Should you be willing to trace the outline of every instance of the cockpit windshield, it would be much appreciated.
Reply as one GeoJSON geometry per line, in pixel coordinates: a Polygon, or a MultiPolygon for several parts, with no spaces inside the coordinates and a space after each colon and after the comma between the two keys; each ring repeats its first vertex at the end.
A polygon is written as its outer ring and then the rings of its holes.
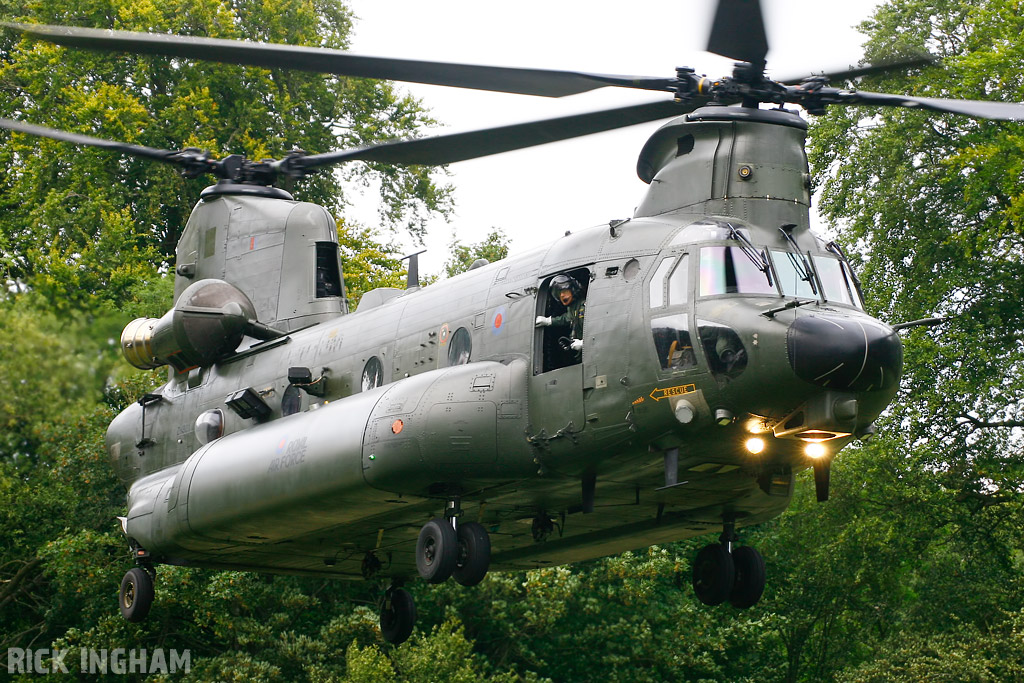
{"type": "Polygon", "coordinates": [[[825,300],[839,303],[843,303],[863,308],[863,304],[859,296],[851,271],[846,263],[830,257],[815,256],[813,258],[816,271],[823,290],[823,296],[825,300]]]}
{"type": "Polygon", "coordinates": [[[700,249],[700,296],[707,296],[742,293],[747,294],[765,294],[774,295],[778,293],[765,271],[751,260],[742,248],[729,246],[707,246],[700,249]]]}
{"type": "Polygon", "coordinates": [[[804,299],[819,299],[863,308],[863,304],[858,292],[852,273],[846,263],[836,258],[818,255],[803,257],[796,253],[788,251],[770,250],[771,258],[784,295],[804,299]],[[812,265],[814,273],[807,272],[807,265],[812,265]],[[816,283],[820,284],[821,292],[817,292],[818,288],[816,283]]]}
{"type": "Polygon", "coordinates": [[[818,294],[812,273],[808,272],[808,263],[800,254],[788,251],[771,250],[771,255],[777,276],[784,295],[802,298],[817,298],[818,294]]]}

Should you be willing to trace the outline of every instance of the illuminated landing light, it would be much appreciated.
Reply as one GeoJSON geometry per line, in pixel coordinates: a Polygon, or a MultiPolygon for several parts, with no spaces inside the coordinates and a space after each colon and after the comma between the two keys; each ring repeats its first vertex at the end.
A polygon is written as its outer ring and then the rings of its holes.
{"type": "Polygon", "coordinates": [[[825,456],[827,453],[825,446],[820,443],[813,442],[806,445],[804,451],[807,456],[813,459],[819,459],[825,456]]]}
{"type": "Polygon", "coordinates": [[[764,440],[758,437],[754,437],[747,440],[744,445],[748,452],[755,455],[762,453],[764,450],[766,445],[764,440]]]}

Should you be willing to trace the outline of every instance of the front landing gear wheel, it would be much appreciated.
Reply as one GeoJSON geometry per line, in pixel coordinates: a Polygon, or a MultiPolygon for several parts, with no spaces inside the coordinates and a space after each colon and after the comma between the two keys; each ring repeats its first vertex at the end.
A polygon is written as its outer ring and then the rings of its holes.
{"type": "Polygon", "coordinates": [[[154,588],[153,579],[147,571],[140,567],[135,567],[127,572],[122,579],[119,595],[119,602],[122,615],[128,622],[142,622],[148,614],[152,605],[154,597],[154,588]]]}
{"type": "Polygon", "coordinates": [[[455,529],[443,518],[434,518],[425,524],[419,535],[416,548],[416,564],[419,575],[429,583],[436,584],[442,583],[451,576],[456,567],[458,555],[458,542],[455,529]]]}
{"type": "Polygon", "coordinates": [[[412,597],[406,590],[399,588],[392,588],[387,591],[382,602],[380,612],[380,627],[382,635],[387,642],[397,645],[408,639],[412,632],[417,616],[415,605],[412,597]]]}
{"type": "Polygon", "coordinates": [[[734,585],[735,569],[732,557],[726,547],[720,544],[712,544],[704,547],[698,554],[693,564],[693,585],[696,596],[704,605],[715,606],[720,604],[730,597],[734,585]]]}
{"type": "Polygon", "coordinates": [[[491,547],[488,533],[482,525],[476,522],[468,522],[460,525],[457,530],[458,552],[455,568],[452,575],[457,582],[464,586],[475,586],[483,580],[489,568],[490,554],[491,547]]]}
{"type": "Polygon", "coordinates": [[[730,603],[736,608],[745,609],[757,604],[762,595],[766,581],[765,563],[760,553],[753,548],[748,546],[734,548],[732,555],[735,571],[734,585],[729,596],[730,603]]]}

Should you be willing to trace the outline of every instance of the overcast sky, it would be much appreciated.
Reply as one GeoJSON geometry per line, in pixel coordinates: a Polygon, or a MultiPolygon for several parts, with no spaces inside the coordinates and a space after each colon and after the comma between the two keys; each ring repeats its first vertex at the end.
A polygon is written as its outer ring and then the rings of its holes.
{"type": "MultiPolygon", "coordinates": [[[[731,61],[703,51],[714,3],[709,0],[651,0],[630,3],[619,0],[518,0],[504,3],[475,0],[348,0],[358,18],[351,50],[359,53],[430,60],[670,77],[677,66],[689,66],[712,77],[731,74],[731,61]]],[[[494,226],[503,229],[512,239],[512,252],[520,252],[553,240],[565,232],[631,216],[647,186],[636,177],[635,164],[640,148],[660,122],[450,165],[451,181],[456,187],[456,214],[450,223],[436,221],[431,227],[421,272],[439,272],[454,232],[464,244],[479,242],[494,226]]],[[[807,0],[762,0],[770,47],[768,67],[778,78],[855,65],[862,55],[863,36],[853,28],[871,15],[877,0],[830,2],[807,0]]],[[[560,99],[501,94],[433,86],[402,85],[425,104],[450,132],[613,107],[666,96],[611,88],[560,99]]],[[[349,214],[368,224],[375,222],[375,197],[358,198],[349,214]]]]}

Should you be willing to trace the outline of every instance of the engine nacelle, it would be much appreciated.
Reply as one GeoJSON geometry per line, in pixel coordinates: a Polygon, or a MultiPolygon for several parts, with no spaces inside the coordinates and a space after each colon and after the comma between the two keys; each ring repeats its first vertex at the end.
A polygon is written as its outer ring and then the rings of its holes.
{"type": "Polygon", "coordinates": [[[208,366],[237,349],[249,327],[256,319],[255,308],[247,296],[237,288],[223,280],[205,279],[193,283],[182,292],[173,309],[159,319],[139,318],[128,324],[122,333],[121,340],[123,354],[129,363],[140,369],[151,369],[170,364],[179,372],[195,367],[208,366]]]}

